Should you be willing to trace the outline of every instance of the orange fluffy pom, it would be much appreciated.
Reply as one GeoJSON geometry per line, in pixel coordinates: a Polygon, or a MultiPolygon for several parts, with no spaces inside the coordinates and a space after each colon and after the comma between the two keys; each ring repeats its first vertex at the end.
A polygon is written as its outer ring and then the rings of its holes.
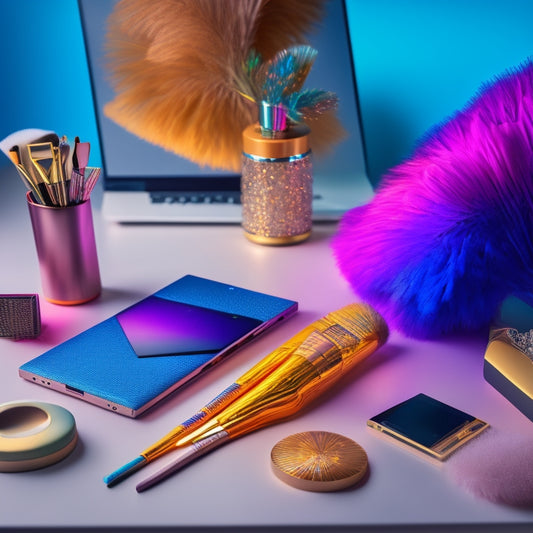
{"type": "MultiPolygon", "coordinates": [[[[226,170],[239,171],[241,165],[242,129],[257,120],[257,107],[235,91],[235,78],[253,47],[266,59],[283,48],[306,41],[304,36],[322,17],[323,0],[155,0],[120,0],[108,20],[107,36],[108,66],[116,96],[105,108],[106,115],[131,133],[199,164],[226,170]]],[[[340,130],[338,124],[325,129],[329,137],[340,130]]],[[[331,116],[316,120],[314,127],[318,130],[320,119],[331,124],[331,116]]],[[[317,147],[326,144],[317,138],[317,147]]]]}

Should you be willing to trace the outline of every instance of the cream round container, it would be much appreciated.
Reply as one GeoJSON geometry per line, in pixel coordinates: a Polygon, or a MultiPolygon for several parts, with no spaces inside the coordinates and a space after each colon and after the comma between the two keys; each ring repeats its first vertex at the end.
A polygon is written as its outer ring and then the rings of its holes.
{"type": "Polygon", "coordinates": [[[78,435],[74,418],[70,412],[61,406],[42,402],[24,401],[17,401],[0,404],[0,472],[17,472],[38,469],[55,463],[63,459],[73,451],[78,439],[78,435]]]}

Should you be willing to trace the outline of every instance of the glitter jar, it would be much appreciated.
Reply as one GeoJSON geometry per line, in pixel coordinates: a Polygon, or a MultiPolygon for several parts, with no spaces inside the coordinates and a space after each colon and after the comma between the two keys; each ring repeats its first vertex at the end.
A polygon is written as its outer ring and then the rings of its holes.
{"type": "Polygon", "coordinates": [[[258,123],[246,128],[243,133],[242,175],[241,181],[242,225],[247,238],[256,243],[268,245],[285,245],[298,243],[308,238],[311,233],[312,223],[312,163],[309,142],[309,128],[302,124],[292,126],[282,131],[277,131],[270,136],[265,136],[265,130],[258,123]]]}

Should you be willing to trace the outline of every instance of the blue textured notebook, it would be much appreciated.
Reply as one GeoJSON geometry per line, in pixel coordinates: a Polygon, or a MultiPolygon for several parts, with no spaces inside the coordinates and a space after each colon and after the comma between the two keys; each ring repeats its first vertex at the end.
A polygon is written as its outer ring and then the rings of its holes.
{"type": "Polygon", "coordinates": [[[20,376],[32,382],[70,395],[126,416],[136,417],[169,394],[221,361],[231,353],[279,321],[294,314],[298,307],[297,302],[189,275],[182,278],[126,309],[22,365],[19,370],[20,376]]]}

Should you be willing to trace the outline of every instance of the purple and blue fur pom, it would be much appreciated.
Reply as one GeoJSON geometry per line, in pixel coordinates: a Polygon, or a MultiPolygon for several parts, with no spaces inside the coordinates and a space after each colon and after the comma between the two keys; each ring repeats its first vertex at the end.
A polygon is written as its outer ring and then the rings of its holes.
{"type": "Polygon", "coordinates": [[[411,157],[391,170],[383,178],[372,201],[345,214],[332,244],[338,267],[357,295],[377,309],[392,327],[411,337],[434,338],[450,333],[479,330],[489,326],[505,297],[514,294],[533,294],[533,62],[529,61],[480,88],[479,93],[468,105],[445,122],[427,133],[411,157]]]}

